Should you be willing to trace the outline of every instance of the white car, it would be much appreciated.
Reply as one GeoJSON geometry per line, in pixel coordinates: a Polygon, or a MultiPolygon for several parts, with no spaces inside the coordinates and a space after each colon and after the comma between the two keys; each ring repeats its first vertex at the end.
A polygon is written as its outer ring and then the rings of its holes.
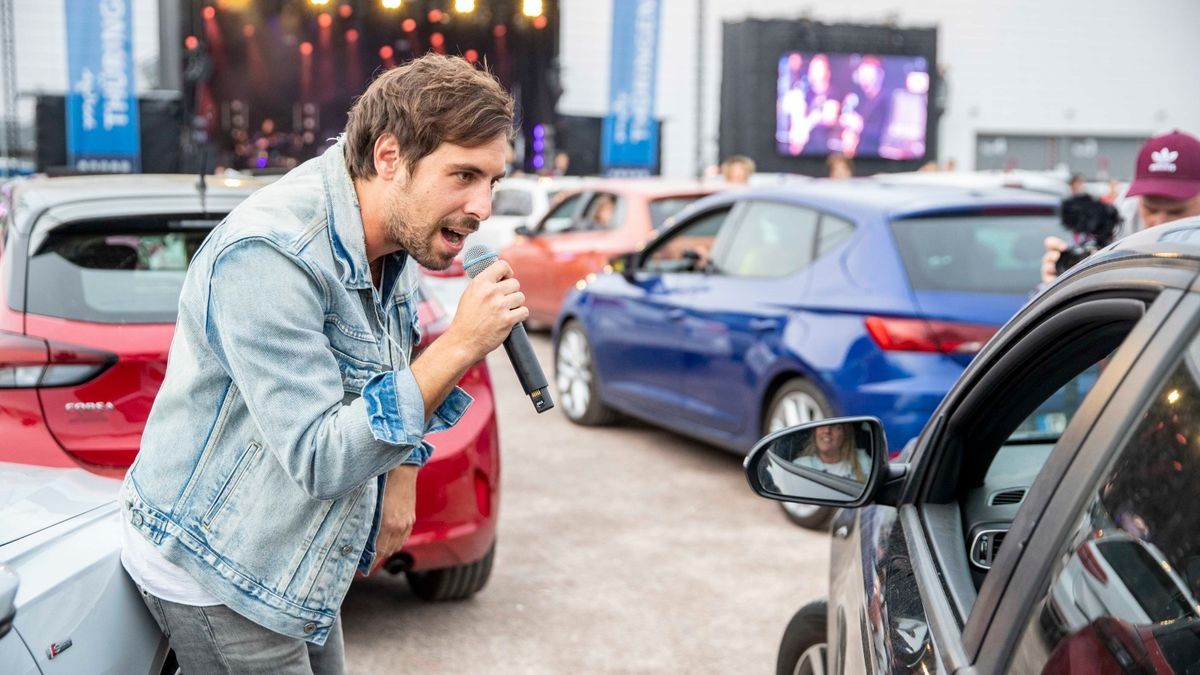
{"type": "Polygon", "coordinates": [[[560,191],[578,183],[577,179],[568,178],[530,177],[503,178],[493,191],[491,217],[481,223],[478,231],[470,236],[469,244],[486,246],[495,251],[502,250],[513,241],[517,227],[531,224],[548,209],[556,194],[560,191]]]}
{"type": "Polygon", "coordinates": [[[176,672],[173,659],[168,660],[168,644],[121,565],[120,511],[117,499],[120,482],[78,469],[37,467],[0,462],[0,672],[6,675],[90,673],[155,674],[176,672]]]}

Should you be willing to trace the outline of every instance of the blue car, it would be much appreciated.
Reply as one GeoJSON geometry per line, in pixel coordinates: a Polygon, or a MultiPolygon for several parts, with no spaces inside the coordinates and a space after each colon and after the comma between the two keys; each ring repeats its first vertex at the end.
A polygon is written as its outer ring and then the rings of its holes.
{"type": "MultiPolygon", "coordinates": [[[[764,433],[848,412],[880,418],[888,430],[893,454],[916,436],[974,354],[1027,301],[1038,283],[1045,236],[1068,236],[1059,220],[1057,197],[1012,190],[974,190],[956,187],[891,185],[870,178],[845,181],[816,180],[795,186],[721,193],[699,201],[677,216],[675,224],[637,253],[616,259],[608,272],[580,282],[565,302],[553,328],[557,385],[562,409],[575,424],[604,425],[623,413],[737,453],[747,453],[764,433]]],[[[801,526],[820,527],[828,520],[829,510],[791,504],[784,511],[801,526]]]]}

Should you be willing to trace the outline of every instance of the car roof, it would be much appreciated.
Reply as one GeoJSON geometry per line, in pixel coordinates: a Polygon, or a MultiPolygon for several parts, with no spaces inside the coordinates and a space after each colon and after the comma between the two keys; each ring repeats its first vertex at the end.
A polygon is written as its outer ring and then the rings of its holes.
{"type": "Polygon", "coordinates": [[[725,193],[707,200],[704,204],[753,198],[797,203],[833,211],[857,219],[876,217],[897,218],[911,218],[963,210],[1002,207],[1057,209],[1062,201],[1054,197],[1029,191],[1000,188],[983,189],[948,185],[900,185],[868,178],[842,179],[820,179],[778,187],[751,187],[725,193]]]}
{"type": "Polygon", "coordinates": [[[1200,262],[1200,216],[1194,216],[1169,223],[1145,229],[1122,238],[1076,267],[1072,271],[1085,269],[1114,260],[1123,260],[1132,257],[1150,257],[1176,260],[1183,259],[1200,262]]]}
{"type": "MultiPolygon", "coordinates": [[[[192,196],[197,194],[198,176],[191,174],[122,174],[110,175],[56,177],[41,177],[20,182],[14,189],[12,200],[15,207],[24,210],[41,210],[67,204],[99,200],[192,196]]],[[[246,197],[256,190],[272,182],[273,178],[205,176],[206,195],[210,197],[246,197]]]]}
{"type": "Polygon", "coordinates": [[[645,178],[607,179],[586,179],[578,184],[568,186],[567,190],[584,192],[591,191],[603,191],[621,194],[636,194],[651,199],[679,195],[692,195],[713,193],[719,186],[705,185],[700,182],[656,177],[645,178]]]}

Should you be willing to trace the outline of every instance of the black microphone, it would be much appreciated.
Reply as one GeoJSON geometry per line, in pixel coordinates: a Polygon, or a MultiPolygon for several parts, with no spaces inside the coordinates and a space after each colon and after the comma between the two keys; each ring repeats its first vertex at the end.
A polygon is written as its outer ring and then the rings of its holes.
{"type": "MultiPolygon", "coordinates": [[[[548,387],[548,383],[534,352],[523,324],[519,323],[513,327],[503,344],[523,388],[530,397],[537,412],[541,414],[554,406],[548,387]]],[[[465,272],[472,279],[499,259],[497,253],[480,244],[467,249],[463,255],[465,272]]]]}

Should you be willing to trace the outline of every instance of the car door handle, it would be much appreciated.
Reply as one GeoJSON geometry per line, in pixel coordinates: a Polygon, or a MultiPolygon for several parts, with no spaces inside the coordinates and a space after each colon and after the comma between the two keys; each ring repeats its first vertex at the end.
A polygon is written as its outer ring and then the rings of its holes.
{"type": "Polygon", "coordinates": [[[667,313],[667,318],[672,321],[676,321],[677,322],[683,320],[685,315],[685,311],[681,309],[670,309],[667,313]]]}
{"type": "Polygon", "coordinates": [[[757,319],[751,319],[749,325],[751,329],[757,332],[767,332],[775,329],[777,325],[776,321],[772,319],[759,318],[757,319]]]}

